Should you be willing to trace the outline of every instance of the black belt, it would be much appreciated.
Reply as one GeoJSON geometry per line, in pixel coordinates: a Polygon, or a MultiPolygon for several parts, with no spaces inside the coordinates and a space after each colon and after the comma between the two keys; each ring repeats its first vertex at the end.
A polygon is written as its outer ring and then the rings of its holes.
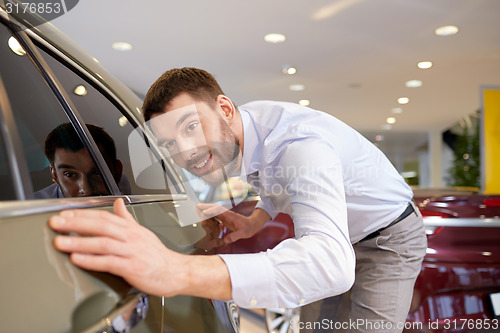
{"type": "Polygon", "coordinates": [[[360,242],[363,241],[379,236],[381,232],[382,231],[394,225],[407,217],[412,213],[414,212],[414,210],[413,206],[410,202],[407,207],[403,213],[388,225],[375,231],[363,238],[360,242]]]}

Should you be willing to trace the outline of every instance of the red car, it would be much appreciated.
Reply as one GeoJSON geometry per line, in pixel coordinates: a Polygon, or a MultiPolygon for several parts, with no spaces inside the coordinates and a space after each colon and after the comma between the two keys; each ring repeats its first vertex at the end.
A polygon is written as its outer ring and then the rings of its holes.
{"type": "Polygon", "coordinates": [[[416,282],[412,304],[407,320],[411,322],[420,322],[424,324],[422,329],[407,330],[410,332],[465,332],[487,330],[500,332],[500,196],[474,194],[470,195],[446,196],[427,199],[420,203],[419,207],[424,217],[428,238],[428,248],[421,272],[416,282]]]}
{"type": "MultiPolygon", "coordinates": [[[[490,196],[474,194],[427,198],[419,197],[416,201],[424,217],[428,239],[428,247],[421,272],[416,282],[412,304],[407,319],[405,332],[447,332],[500,331],[500,195],[490,196]]],[[[251,238],[240,240],[234,243],[217,248],[215,253],[250,253],[262,251],[273,247],[283,240],[294,236],[293,222],[288,215],[280,214],[274,220],[267,223],[264,228],[251,238]]],[[[298,320],[300,309],[266,309],[266,321],[269,332],[286,332],[293,333],[296,326],[290,325],[291,320],[298,320]]],[[[245,195],[246,199],[236,205],[232,210],[249,216],[259,198],[254,192],[234,190],[245,195]]],[[[227,206],[229,201],[212,194],[211,201],[227,206]]],[[[231,188],[236,185],[230,182],[231,188]]]]}

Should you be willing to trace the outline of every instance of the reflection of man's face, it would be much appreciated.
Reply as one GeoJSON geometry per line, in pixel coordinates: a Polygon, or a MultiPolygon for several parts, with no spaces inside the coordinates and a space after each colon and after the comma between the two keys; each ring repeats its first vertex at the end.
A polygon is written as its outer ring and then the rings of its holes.
{"type": "Polygon", "coordinates": [[[182,93],[171,101],[165,109],[165,113],[155,115],[150,122],[153,131],[158,140],[159,145],[167,149],[170,153],[175,163],[195,175],[204,179],[208,184],[215,185],[221,183],[225,177],[222,169],[229,174],[234,172],[238,168],[240,159],[240,148],[235,134],[231,127],[227,124],[219,113],[206,103],[197,101],[186,93],[182,93]]]}
{"type": "Polygon", "coordinates": [[[104,195],[108,194],[107,190],[99,173],[86,149],[82,148],[80,151],[74,152],[61,148],[56,148],[54,156],[54,165],[50,167],[53,179],[60,187],[63,193],[64,197],[72,197],[87,196],[104,195]]]}

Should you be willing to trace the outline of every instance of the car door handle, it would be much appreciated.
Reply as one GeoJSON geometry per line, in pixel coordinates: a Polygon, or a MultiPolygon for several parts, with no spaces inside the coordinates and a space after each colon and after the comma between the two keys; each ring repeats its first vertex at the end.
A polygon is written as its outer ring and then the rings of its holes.
{"type": "Polygon", "coordinates": [[[142,293],[130,295],[125,300],[106,316],[90,327],[80,332],[81,333],[128,333],[138,323],[145,318],[148,310],[148,296],[142,293]]]}

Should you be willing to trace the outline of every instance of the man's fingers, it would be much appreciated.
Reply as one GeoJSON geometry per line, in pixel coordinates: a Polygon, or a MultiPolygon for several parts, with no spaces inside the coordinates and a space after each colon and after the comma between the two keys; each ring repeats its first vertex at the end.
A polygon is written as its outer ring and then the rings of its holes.
{"type": "Polygon", "coordinates": [[[200,210],[202,214],[206,216],[206,218],[210,218],[219,215],[223,214],[223,213],[228,211],[228,209],[222,206],[213,204],[198,204],[197,206],[200,210]]]}
{"type": "Polygon", "coordinates": [[[96,255],[80,253],[73,253],[69,256],[72,263],[84,269],[95,271],[104,272],[108,272],[115,275],[122,276],[128,264],[127,259],[115,256],[107,255],[96,255]]]}
{"type": "Polygon", "coordinates": [[[135,221],[135,220],[132,215],[127,209],[125,204],[122,198],[119,198],[114,202],[113,207],[113,211],[116,215],[128,220],[132,220],[135,221]]]}
{"type": "Polygon", "coordinates": [[[59,250],[63,252],[75,252],[92,254],[107,255],[109,254],[121,256],[125,256],[129,255],[130,249],[121,242],[107,237],[83,237],[65,236],[59,235],[54,238],[54,246],[59,250]]]}
{"type": "Polygon", "coordinates": [[[110,222],[114,223],[118,225],[126,226],[130,223],[127,220],[120,216],[114,214],[105,210],[91,209],[73,209],[71,210],[66,210],[59,213],[60,216],[70,219],[77,218],[82,218],[100,220],[106,220],[110,222]]]}
{"type": "Polygon", "coordinates": [[[243,236],[241,232],[236,231],[228,234],[223,238],[223,240],[225,244],[229,244],[234,242],[244,237],[241,236],[243,236]]]}
{"type": "Polygon", "coordinates": [[[49,220],[49,226],[54,230],[58,232],[74,232],[80,234],[99,236],[105,236],[120,240],[124,240],[123,235],[123,224],[110,223],[110,219],[99,219],[86,217],[78,217],[74,215],[59,214],[61,215],[52,216],[49,220]]]}

